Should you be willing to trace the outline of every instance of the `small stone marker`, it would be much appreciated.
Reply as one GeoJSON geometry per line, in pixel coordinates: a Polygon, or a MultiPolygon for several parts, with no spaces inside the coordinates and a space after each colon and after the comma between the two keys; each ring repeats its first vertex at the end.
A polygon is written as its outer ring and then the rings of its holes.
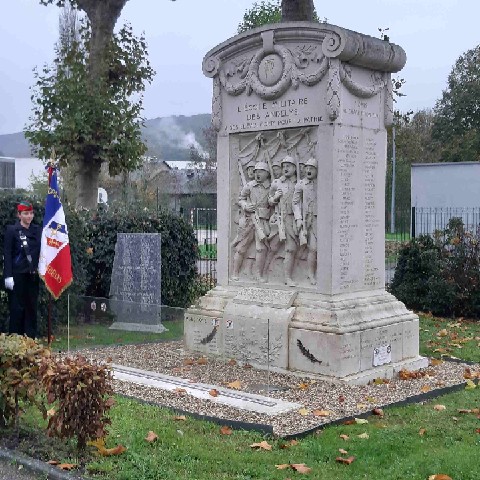
{"type": "Polygon", "coordinates": [[[110,288],[110,305],[116,316],[116,321],[110,328],[115,329],[157,332],[165,331],[165,327],[161,323],[161,235],[153,233],[118,233],[110,288]]]}

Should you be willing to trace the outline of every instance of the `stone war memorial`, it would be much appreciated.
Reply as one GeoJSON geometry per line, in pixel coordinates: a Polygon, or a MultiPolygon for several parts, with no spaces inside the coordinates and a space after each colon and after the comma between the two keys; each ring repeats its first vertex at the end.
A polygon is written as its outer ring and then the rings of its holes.
{"type": "Polygon", "coordinates": [[[394,121],[391,73],[401,71],[407,59],[404,50],[395,44],[324,23],[297,22],[263,26],[231,38],[208,52],[203,61],[203,73],[213,80],[212,122],[218,133],[217,155],[218,195],[218,286],[189,308],[185,316],[185,339],[188,350],[233,358],[256,366],[361,384],[379,377],[391,377],[401,369],[413,370],[427,366],[427,360],[419,356],[418,317],[385,290],[384,215],[387,128],[394,121]]]}

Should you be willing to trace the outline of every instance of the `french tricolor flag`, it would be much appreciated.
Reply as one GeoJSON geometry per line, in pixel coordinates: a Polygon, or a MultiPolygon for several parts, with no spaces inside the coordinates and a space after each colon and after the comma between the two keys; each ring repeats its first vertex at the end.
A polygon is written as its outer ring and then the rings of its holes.
{"type": "Polygon", "coordinates": [[[38,271],[46,286],[55,299],[58,299],[64,290],[71,284],[73,279],[71,263],[71,255],[67,228],[64,211],[59,194],[57,176],[57,170],[53,165],[48,165],[49,183],[44,216],[40,255],[38,271]]]}

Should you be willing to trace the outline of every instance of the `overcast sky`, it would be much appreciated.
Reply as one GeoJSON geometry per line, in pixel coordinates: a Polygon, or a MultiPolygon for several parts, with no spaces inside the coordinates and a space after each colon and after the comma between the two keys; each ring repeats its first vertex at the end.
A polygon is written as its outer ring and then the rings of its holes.
{"type": "MultiPolygon", "coordinates": [[[[201,66],[204,53],[235,34],[244,13],[255,2],[247,0],[129,0],[117,25],[130,21],[137,35],[145,31],[150,60],[157,74],[145,93],[144,114],[147,119],[170,115],[187,115],[210,112],[212,80],[203,76],[201,66]]],[[[314,0],[320,19],[326,17],[329,23],[374,36],[379,36],[378,28],[389,28],[390,40],[403,47],[407,54],[407,65],[399,74],[406,82],[403,91],[407,96],[399,100],[397,106],[402,111],[432,108],[446,86],[448,74],[459,55],[479,44],[480,0],[345,0],[337,2],[314,0]]],[[[38,0],[0,0],[0,134],[17,132],[23,129],[31,110],[29,87],[34,83],[32,70],[35,65],[41,66],[53,60],[53,46],[58,36],[58,8],[52,5],[45,7],[40,5],[38,0]]]]}

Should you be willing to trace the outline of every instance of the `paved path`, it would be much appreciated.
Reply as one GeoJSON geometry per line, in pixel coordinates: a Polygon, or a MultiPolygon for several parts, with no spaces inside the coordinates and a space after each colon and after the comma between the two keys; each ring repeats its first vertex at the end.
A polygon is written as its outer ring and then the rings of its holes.
{"type": "Polygon", "coordinates": [[[46,479],[45,475],[41,476],[38,474],[34,473],[29,470],[25,468],[18,469],[18,465],[14,465],[10,462],[4,459],[0,459],[0,480],[37,480],[46,479]]]}

